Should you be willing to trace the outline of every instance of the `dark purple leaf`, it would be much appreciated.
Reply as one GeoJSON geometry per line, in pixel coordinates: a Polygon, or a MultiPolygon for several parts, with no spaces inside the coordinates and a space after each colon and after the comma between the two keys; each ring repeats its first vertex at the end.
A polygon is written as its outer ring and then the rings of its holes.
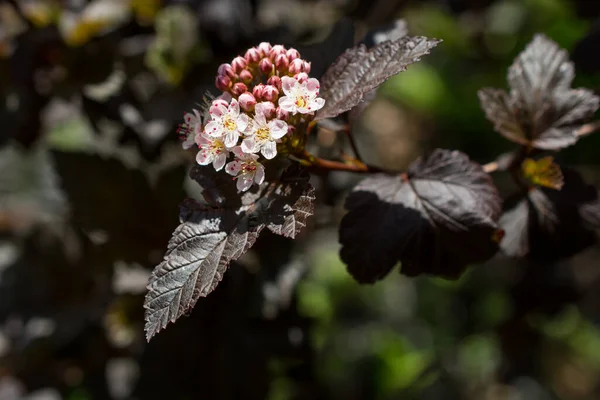
{"type": "Polygon", "coordinates": [[[495,129],[509,140],[524,145],[529,145],[538,149],[555,150],[574,144],[578,139],[577,131],[586,120],[590,119],[598,108],[599,98],[588,89],[571,89],[574,72],[573,64],[569,61],[567,52],[559,48],[557,44],[542,35],[536,35],[534,39],[517,58],[509,70],[508,79],[510,93],[497,89],[486,88],[479,91],[479,97],[483,108],[489,120],[493,122],[495,129]]]}
{"type": "Polygon", "coordinates": [[[349,211],[342,221],[340,229],[341,258],[348,266],[349,272],[360,282],[371,283],[384,277],[399,260],[402,264],[401,273],[410,276],[432,274],[450,278],[457,278],[469,264],[485,261],[496,253],[501,232],[495,224],[501,213],[501,200],[490,178],[478,164],[470,161],[466,155],[456,151],[436,150],[429,156],[413,163],[406,174],[401,176],[377,175],[362,181],[347,198],[346,207],[349,211]]]}
{"type": "Polygon", "coordinates": [[[373,90],[393,75],[406,70],[408,65],[418,61],[441,41],[424,37],[404,37],[399,40],[383,42],[368,50],[364,44],[349,49],[334,62],[321,79],[321,95],[326,101],[325,105],[317,114],[316,118],[321,119],[334,117],[353,108],[361,102],[365,94],[373,90]]]}
{"type": "Polygon", "coordinates": [[[526,195],[509,202],[517,204],[504,213],[500,220],[500,224],[505,231],[505,236],[501,243],[501,248],[504,253],[512,257],[527,257],[532,260],[543,261],[550,261],[570,257],[595,243],[595,236],[591,229],[598,228],[598,194],[594,187],[585,183],[579,174],[567,168],[563,169],[564,179],[564,187],[559,191],[548,188],[535,188],[528,191],[526,195]]]}

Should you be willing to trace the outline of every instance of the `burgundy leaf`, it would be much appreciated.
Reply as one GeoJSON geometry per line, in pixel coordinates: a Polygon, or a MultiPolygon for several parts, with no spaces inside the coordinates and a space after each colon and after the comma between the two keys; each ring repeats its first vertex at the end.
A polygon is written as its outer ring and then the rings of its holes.
{"type": "Polygon", "coordinates": [[[404,37],[394,41],[385,41],[368,50],[364,44],[349,49],[337,59],[335,63],[330,67],[321,79],[321,95],[326,101],[325,105],[317,114],[316,118],[321,119],[334,117],[353,108],[361,102],[365,94],[376,88],[390,77],[405,70],[408,65],[418,61],[441,41],[424,37],[404,37]]]}
{"type": "Polygon", "coordinates": [[[578,139],[577,131],[583,123],[591,118],[599,106],[599,98],[592,91],[585,89],[571,89],[571,84],[574,77],[574,66],[568,59],[568,53],[543,35],[536,35],[534,39],[518,57],[509,69],[508,78],[510,93],[497,89],[486,88],[479,91],[479,97],[483,108],[489,120],[493,122],[495,129],[509,140],[524,145],[529,145],[538,149],[555,150],[574,144],[578,139]]]}
{"type": "Polygon", "coordinates": [[[501,200],[490,178],[479,165],[470,161],[466,155],[456,151],[436,150],[429,156],[413,163],[406,174],[402,176],[376,175],[361,182],[347,198],[346,207],[349,211],[342,221],[340,229],[341,257],[348,266],[349,272],[360,282],[372,283],[384,277],[399,260],[402,264],[401,273],[410,276],[426,273],[452,278],[458,277],[470,263],[485,261],[496,253],[501,233],[496,224],[501,212],[501,200]]]}

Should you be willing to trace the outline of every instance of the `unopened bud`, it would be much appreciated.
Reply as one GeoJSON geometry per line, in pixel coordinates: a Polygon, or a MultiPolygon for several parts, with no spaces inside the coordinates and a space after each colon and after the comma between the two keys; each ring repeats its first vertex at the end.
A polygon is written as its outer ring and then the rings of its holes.
{"type": "Polygon", "coordinates": [[[245,69],[239,73],[239,77],[241,81],[242,81],[247,85],[251,83],[253,79],[252,73],[249,71],[245,69]]]}
{"type": "Polygon", "coordinates": [[[284,54],[280,54],[276,56],[275,61],[275,68],[278,70],[283,71],[287,70],[287,69],[289,65],[289,61],[288,57],[284,54]]]}
{"type": "Polygon", "coordinates": [[[233,68],[234,72],[238,74],[247,67],[247,63],[244,57],[239,56],[234,58],[231,64],[232,68],[233,68]]]}
{"type": "Polygon", "coordinates": [[[280,45],[277,45],[273,46],[269,53],[269,57],[271,60],[275,60],[278,55],[284,55],[286,54],[286,50],[284,46],[280,45]]]}
{"type": "Polygon", "coordinates": [[[279,93],[276,87],[271,85],[267,85],[264,87],[263,94],[263,99],[270,102],[274,102],[277,100],[279,93]]]}
{"type": "Polygon", "coordinates": [[[266,101],[258,103],[255,107],[255,111],[258,115],[260,113],[262,114],[268,119],[275,117],[276,113],[276,108],[275,106],[272,102],[266,101]]]}
{"type": "Polygon", "coordinates": [[[289,119],[289,112],[278,107],[276,110],[276,115],[277,119],[283,120],[286,121],[289,119]]]}
{"type": "Polygon", "coordinates": [[[216,78],[215,84],[218,89],[222,91],[228,91],[232,84],[232,83],[231,79],[227,76],[222,75],[218,75],[216,78]]]}
{"type": "Polygon", "coordinates": [[[287,50],[286,55],[290,61],[294,60],[295,59],[301,58],[299,51],[294,48],[291,48],[287,50]]]}
{"type": "Polygon", "coordinates": [[[242,94],[243,93],[247,92],[247,88],[245,84],[241,82],[236,82],[238,83],[233,84],[232,89],[231,91],[233,95],[238,96],[242,94]]]}
{"type": "Polygon", "coordinates": [[[295,75],[294,76],[294,80],[295,78],[298,82],[303,83],[307,81],[308,79],[308,75],[304,72],[302,72],[295,75]]]}
{"type": "Polygon", "coordinates": [[[295,59],[290,62],[289,67],[289,72],[293,74],[297,74],[301,72],[305,72],[303,70],[303,60],[301,59],[295,59]]]}
{"type": "Polygon", "coordinates": [[[257,63],[260,61],[261,57],[259,50],[253,47],[247,50],[244,57],[247,62],[247,63],[251,64],[252,63],[257,63]]]}
{"type": "Polygon", "coordinates": [[[268,76],[272,74],[273,72],[273,64],[270,59],[266,58],[263,58],[259,63],[259,68],[263,74],[268,76]]]}
{"type": "Polygon", "coordinates": [[[265,85],[261,84],[257,84],[259,85],[254,86],[252,93],[254,97],[258,100],[262,100],[264,89],[265,85]]]}
{"type": "Polygon", "coordinates": [[[258,52],[259,52],[262,57],[268,57],[269,53],[271,49],[272,48],[270,43],[266,42],[261,42],[257,47],[258,52]]]}
{"type": "Polygon", "coordinates": [[[254,110],[255,106],[256,106],[257,102],[255,98],[251,93],[247,92],[243,93],[239,96],[238,101],[241,107],[244,111],[250,111],[254,110]]]}
{"type": "Polygon", "coordinates": [[[222,64],[218,67],[218,75],[228,76],[229,78],[233,79],[235,76],[235,72],[230,64],[226,63],[222,64]]]}
{"type": "Polygon", "coordinates": [[[277,90],[281,92],[282,86],[280,77],[276,75],[272,75],[267,81],[267,85],[271,85],[277,88],[277,90]]]}
{"type": "Polygon", "coordinates": [[[311,70],[311,63],[306,61],[303,61],[302,69],[305,73],[309,74],[311,70]]]}

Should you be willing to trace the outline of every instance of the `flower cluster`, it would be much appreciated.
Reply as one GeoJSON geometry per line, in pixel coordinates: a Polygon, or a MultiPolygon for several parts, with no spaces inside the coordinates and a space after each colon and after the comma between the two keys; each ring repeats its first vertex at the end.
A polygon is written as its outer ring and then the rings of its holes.
{"type": "Polygon", "coordinates": [[[246,51],[245,55],[234,58],[231,63],[221,64],[215,82],[216,87],[223,92],[203,113],[196,110],[191,113],[186,113],[178,131],[185,139],[183,146],[187,149],[195,143],[199,149],[196,159],[200,165],[212,164],[216,171],[223,169],[237,180],[237,190],[246,191],[255,183],[262,184],[265,174],[263,161],[275,158],[279,147],[286,145],[282,142],[283,137],[304,134],[298,127],[313,119],[316,112],[324,106],[325,100],[319,97],[319,81],[308,76],[311,67],[310,63],[302,59],[298,50],[264,42],[246,51]]]}

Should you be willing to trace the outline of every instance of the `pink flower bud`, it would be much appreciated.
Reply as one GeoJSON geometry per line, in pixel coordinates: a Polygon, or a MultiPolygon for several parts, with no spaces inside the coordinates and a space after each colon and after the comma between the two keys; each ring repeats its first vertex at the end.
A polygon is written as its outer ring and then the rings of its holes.
{"type": "Polygon", "coordinates": [[[212,103],[210,109],[209,107],[209,112],[212,116],[212,114],[220,115],[222,113],[219,111],[219,107],[222,106],[226,108],[228,107],[228,103],[226,100],[220,99],[215,99],[212,103]]]}
{"type": "Polygon", "coordinates": [[[236,82],[238,83],[233,84],[232,89],[231,91],[233,95],[238,96],[242,94],[243,93],[247,92],[247,88],[245,84],[240,82],[236,82]]]}
{"type": "Polygon", "coordinates": [[[245,59],[243,57],[239,56],[234,58],[231,64],[232,68],[233,68],[234,72],[238,74],[247,67],[247,63],[245,59]]]}
{"type": "Polygon", "coordinates": [[[261,100],[262,99],[265,85],[261,84],[257,84],[259,85],[254,86],[253,91],[253,95],[257,100],[261,100]]]}
{"type": "Polygon", "coordinates": [[[235,77],[235,72],[230,64],[226,63],[222,64],[218,67],[218,75],[227,76],[232,79],[235,77]]]}
{"type": "Polygon", "coordinates": [[[304,72],[300,72],[302,73],[296,73],[298,74],[294,75],[294,80],[295,78],[298,82],[303,83],[307,81],[308,79],[308,75],[304,72]]]}
{"type": "Polygon", "coordinates": [[[311,63],[306,61],[303,61],[302,69],[305,73],[309,74],[311,70],[311,63]]]}
{"type": "Polygon", "coordinates": [[[290,61],[291,61],[295,59],[301,58],[300,53],[295,48],[291,48],[287,50],[286,55],[290,61]]]}
{"type": "Polygon", "coordinates": [[[245,69],[239,73],[239,78],[246,84],[250,84],[252,81],[253,80],[253,76],[251,72],[245,69]]]}
{"type": "Polygon", "coordinates": [[[289,112],[278,107],[277,106],[276,113],[276,118],[282,120],[287,121],[289,118],[289,112]]]}
{"type": "Polygon", "coordinates": [[[286,50],[284,46],[280,45],[277,45],[273,46],[269,53],[269,57],[271,60],[275,60],[278,55],[284,55],[286,54],[286,50]]]}
{"type": "Polygon", "coordinates": [[[254,110],[255,106],[256,106],[257,102],[255,98],[251,93],[247,92],[243,93],[239,96],[238,101],[241,107],[244,111],[250,111],[254,110]]]}
{"type": "Polygon", "coordinates": [[[293,136],[296,130],[296,127],[292,125],[289,125],[288,123],[288,129],[287,136],[293,136]]]}
{"type": "Polygon", "coordinates": [[[274,118],[276,114],[276,108],[275,106],[272,102],[266,101],[258,103],[255,107],[255,111],[258,115],[258,113],[262,113],[268,119],[274,118]]]}
{"type": "Polygon", "coordinates": [[[275,66],[277,70],[283,71],[287,70],[287,69],[289,65],[289,60],[285,54],[280,54],[276,56],[275,61],[275,66]]]}
{"type": "Polygon", "coordinates": [[[272,48],[270,43],[266,42],[261,42],[257,47],[258,52],[259,52],[262,57],[266,57],[268,56],[271,49],[272,48]]]}
{"type": "Polygon", "coordinates": [[[232,84],[231,79],[227,76],[222,75],[218,75],[216,78],[215,84],[218,89],[222,91],[228,91],[232,84]]]}
{"type": "Polygon", "coordinates": [[[276,87],[271,85],[267,85],[264,87],[263,94],[263,99],[270,102],[274,102],[277,100],[279,93],[276,87]]]}
{"type": "Polygon", "coordinates": [[[273,64],[270,59],[266,58],[263,58],[259,63],[259,68],[263,74],[267,75],[268,76],[272,74],[273,70],[273,64]]]}
{"type": "Polygon", "coordinates": [[[267,80],[267,84],[270,85],[271,85],[277,88],[277,90],[281,92],[282,86],[281,82],[281,78],[279,76],[273,75],[267,80]]]}
{"type": "Polygon", "coordinates": [[[297,74],[301,72],[305,72],[303,70],[303,60],[301,59],[295,59],[290,62],[289,67],[289,72],[293,74],[297,74]]]}
{"type": "Polygon", "coordinates": [[[254,63],[258,63],[260,61],[261,57],[259,50],[253,47],[247,50],[244,57],[248,64],[254,63]]]}

